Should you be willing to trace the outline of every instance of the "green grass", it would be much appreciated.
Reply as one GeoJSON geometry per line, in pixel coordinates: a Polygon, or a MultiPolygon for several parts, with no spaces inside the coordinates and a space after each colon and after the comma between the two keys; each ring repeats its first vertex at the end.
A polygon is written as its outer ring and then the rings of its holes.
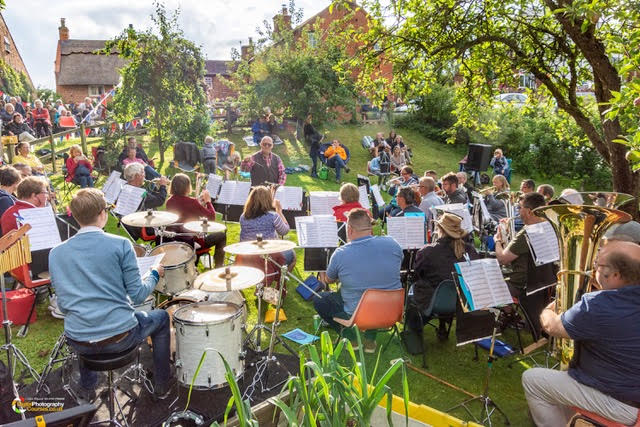
{"type": "MultiPolygon", "coordinates": [[[[481,352],[479,361],[472,360],[474,353],[472,345],[456,347],[454,332],[447,342],[438,342],[433,329],[426,327],[425,336],[429,372],[472,393],[480,393],[486,369],[486,352],[481,352]]],[[[512,425],[523,426],[531,425],[520,381],[521,374],[528,367],[522,363],[510,368],[506,366],[508,361],[499,360],[494,363],[490,394],[509,416],[512,425]]],[[[463,147],[445,145],[426,140],[416,133],[402,129],[397,129],[414,152],[414,170],[421,175],[425,169],[434,169],[440,174],[458,170],[458,161],[465,155],[463,147]]],[[[62,330],[62,321],[51,317],[44,303],[38,307],[38,321],[31,326],[29,334],[26,338],[15,338],[14,342],[23,350],[32,364],[40,371],[47,361],[49,352],[62,330]]],[[[389,132],[385,125],[367,125],[363,126],[336,126],[327,128],[329,138],[338,138],[351,149],[351,173],[343,175],[343,180],[355,182],[357,173],[366,174],[366,162],[369,158],[368,152],[359,145],[363,135],[374,135],[378,131],[389,132]]],[[[412,401],[445,410],[464,400],[466,396],[415,372],[409,370],[410,397],[412,401]]],[[[298,327],[313,334],[312,320],[314,313],[311,303],[303,300],[295,291],[296,282],[288,281],[289,293],[283,307],[288,318],[279,329],[281,333],[298,327]]],[[[281,156],[287,166],[310,163],[305,146],[286,132],[284,145],[275,147],[275,152],[281,156]]],[[[338,190],[339,185],[332,180],[324,181],[310,178],[307,173],[288,175],[287,185],[301,186],[309,190],[338,190]]],[[[230,136],[242,153],[243,157],[258,150],[246,146],[241,138],[245,133],[239,131],[230,136]]],[[[383,356],[384,365],[401,355],[398,343],[394,341],[383,356]]],[[[250,326],[256,322],[255,297],[248,291],[244,293],[248,301],[250,326]]],[[[310,274],[303,271],[303,251],[297,249],[298,261],[294,274],[304,279],[310,274]]],[[[228,243],[238,242],[239,227],[236,223],[228,223],[228,243]]],[[[176,172],[169,164],[173,153],[168,149],[163,172],[170,176],[176,172]]],[[[401,392],[399,375],[390,383],[397,394],[401,392]]],[[[107,231],[121,234],[112,219],[107,226],[107,231]]],[[[501,338],[515,345],[515,335],[509,332],[501,338]]],[[[149,157],[159,157],[153,145],[148,148],[149,157]]],[[[523,177],[516,173],[512,182],[516,187],[523,177]]],[[[462,410],[453,413],[463,419],[470,419],[462,410]]],[[[412,357],[415,365],[421,366],[421,356],[412,357]]],[[[386,342],[387,334],[379,336],[379,343],[386,342]]],[[[496,417],[493,422],[500,426],[503,421],[496,417]]],[[[53,181],[60,185],[61,177],[54,177],[53,181]]],[[[287,237],[295,241],[295,233],[291,232],[287,237]]],[[[103,176],[98,183],[100,187],[105,180],[103,176]]],[[[371,367],[375,361],[374,357],[370,356],[371,367]]],[[[560,188],[558,182],[550,182],[560,188]]],[[[65,141],[65,146],[73,141],[65,141]]],[[[14,337],[18,327],[14,327],[14,337]]]]}

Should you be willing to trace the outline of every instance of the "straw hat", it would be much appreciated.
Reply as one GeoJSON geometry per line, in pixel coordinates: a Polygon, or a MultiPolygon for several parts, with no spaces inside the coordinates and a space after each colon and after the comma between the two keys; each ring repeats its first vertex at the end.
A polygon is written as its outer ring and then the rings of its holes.
{"type": "Polygon", "coordinates": [[[455,239],[459,239],[464,237],[467,233],[461,226],[462,222],[462,218],[455,214],[449,212],[445,212],[436,222],[444,231],[446,234],[455,239]]]}

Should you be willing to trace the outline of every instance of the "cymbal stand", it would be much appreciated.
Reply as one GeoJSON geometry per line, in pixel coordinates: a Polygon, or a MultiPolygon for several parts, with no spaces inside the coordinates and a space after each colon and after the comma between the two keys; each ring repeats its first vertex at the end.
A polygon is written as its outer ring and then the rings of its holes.
{"type": "Polygon", "coordinates": [[[488,308],[495,315],[495,320],[487,362],[487,369],[483,385],[483,389],[481,395],[468,399],[444,412],[449,413],[455,409],[462,408],[473,418],[475,422],[492,427],[491,417],[496,411],[504,417],[505,425],[510,425],[508,418],[499,406],[493,401],[489,395],[489,387],[493,361],[496,360],[494,353],[495,342],[498,331],[498,318],[501,310],[494,308],[488,308]],[[483,407],[479,418],[474,415],[468,407],[468,405],[477,401],[481,402],[483,407]]]}
{"type": "MultiPolygon", "coordinates": [[[[74,357],[73,353],[69,352],[66,341],[66,337],[63,331],[58,339],[51,352],[48,363],[44,368],[41,374],[35,390],[35,396],[42,390],[47,394],[50,394],[50,389],[46,384],[46,380],[53,370],[53,368],[56,364],[61,362],[64,363],[68,360],[74,357]]],[[[68,385],[64,385],[65,390],[68,390],[68,385]]]]}

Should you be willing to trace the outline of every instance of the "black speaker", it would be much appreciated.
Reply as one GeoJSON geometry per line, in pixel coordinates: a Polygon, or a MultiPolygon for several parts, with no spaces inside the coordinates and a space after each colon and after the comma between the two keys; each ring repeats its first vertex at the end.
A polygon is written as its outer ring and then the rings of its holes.
{"type": "Polygon", "coordinates": [[[492,156],[492,146],[483,144],[469,144],[467,161],[466,166],[466,170],[479,171],[485,171],[488,169],[492,156]]]}

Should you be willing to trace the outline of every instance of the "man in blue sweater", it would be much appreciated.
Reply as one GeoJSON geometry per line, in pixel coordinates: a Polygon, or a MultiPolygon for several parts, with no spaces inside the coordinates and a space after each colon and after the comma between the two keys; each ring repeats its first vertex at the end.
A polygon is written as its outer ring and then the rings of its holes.
{"type": "MultiPolygon", "coordinates": [[[[127,239],[105,233],[102,229],[108,221],[107,204],[101,191],[93,188],[81,189],[70,203],[71,212],[81,227],[76,235],[51,250],[49,258],[51,281],[56,291],[58,306],[65,316],[64,327],[68,343],[77,353],[85,355],[122,352],[141,344],[149,335],[152,339],[155,381],[154,394],[161,399],[168,395],[170,370],[169,363],[170,330],[168,313],[163,310],[153,310],[147,313],[135,311],[131,304],[141,304],[153,290],[160,276],[164,274],[164,269],[160,266],[141,278],[132,245],[127,239]]],[[[80,366],[80,395],[90,400],[97,382],[97,374],[80,366]]]]}

